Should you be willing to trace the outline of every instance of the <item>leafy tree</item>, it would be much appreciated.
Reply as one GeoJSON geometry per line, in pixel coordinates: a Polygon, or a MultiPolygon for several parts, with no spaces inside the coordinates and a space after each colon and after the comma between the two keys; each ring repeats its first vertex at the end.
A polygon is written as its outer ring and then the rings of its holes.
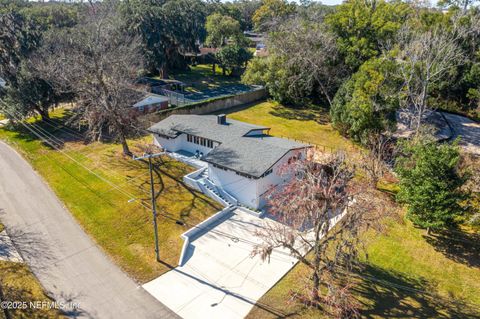
{"type": "Polygon", "coordinates": [[[197,43],[205,37],[205,28],[206,11],[205,4],[200,0],[131,0],[122,3],[121,9],[126,23],[125,29],[130,30],[131,34],[140,36],[142,40],[142,49],[146,64],[145,67],[151,73],[159,73],[163,77],[167,77],[169,69],[179,67],[185,67],[185,60],[181,54],[187,52],[194,52],[197,48],[197,43]]]}
{"type": "Polygon", "coordinates": [[[41,44],[43,35],[48,30],[74,26],[77,22],[77,7],[61,4],[49,4],[47,5],[36,5],[14,6],[0,15],[0,67],[0,76],[6,79],[8,86],[3,95],[4,105],[8,106],[8,113],[19,117],[32,115],[37,112],[44,120],[49,118],[48,110],[59,102],[62,96],[57,94],[47,80],[37,73],[31,61],[31,57],[41,44]]]}
{"type": "Polygon", "coordinates": [[[6,80],[10,85],[14,85],[16,81],[16,74],[22,61],[26,59],[29,54],[37,47],[39,46],[41,35],[37,27],[32,20],[25,17],[17,11],[0,14],[0,76],[6,80]]]}
{"type": "Polygon", "coordinates": [[[242,83],[249,84],[264,85],[273,99],[283,104],[292,106],[299,105],[303,102],[307,102],[305,97],[310,93],[305,91],[305,85],[300,81],[291,80],[295,78],[295,70],[286,67],[286,58],[278,56],[274,54],[270,54],[267,58],[253,58],[248,64],[248,66],[245,72],[242,76],[242,83]]]}
{"type": "Polygon", "coordinates": [[[240,29],[240,25],[238,21],[228,16],[225,16],[218,13],[215,13],[207,17],[205,28],[207,33],[207,37],[205,43],[209,46],[217,48],[224,46],[227,42],[228,39],[232,39],[238,45],[243,35],[240,29]]]}
{"type": "Polygon", "coordinates": [[[421,137],[402,145],[401,154],[396,163],[395,170],[400,180],[400,190],[397,195],[399,201],[406,204],[408,208],[407,217],[417,225],[426,228],[429,233],[431,229],[441,229],[455,223],[455,218],[462,214],[461,201],[465,199],[465,195],[461,189],[466,180],[465,176],[461,175],[458,168],[460,156],[458,146],[448,144],[439,144],[428,138],[421,137]]]}
{"type": "Polygon", "coordinates": [[[124,22],[118,14],[118,2],[110,1],[101,4],[85,18],[84,22],[73,29],[65,30],[61,32],[51,32],[36,57],[36,69],[54,85],[58,92],[73,94],[75,103],[73,121],[86,125],[91,139],[102,140],[106,133],[122,144],[124,155],[131,155],[126,138],[136,130],[137,120],[130,107],[141,97],[142,93],[132,89],[132,84],[142,70],[143,64],[143,58],[140,51],[141,43],[139,37],[130,37],[124,30],[124,22]]]}
{"type": "Polygon", "coordinates": [[[295,3],[290,3],[286,0],[263,0],[261,7],[256,10],[252,18],[254,25],[257,30],[264,30],[268,29],[267,24],[274,22],[280,18],[285,17],[295,12],[295,3]]]}
{"type": "Polygon", "coordinates": [[[478,0],[442,0],[438,2],[438,5],[442,7],[447,7],[451,6],[460,8],[463,12],[466,12],[468,8],[472,6],[476,3],[480,1],[478,0]]]}
{"type": "Polygon", "coordinates": [[[346,65],[350,67],[353,73],[357,70],[363,62],[379,55],[382,47],[395,38],[396,33],[405,22],[411,11],[411,7],[407,3],[401,2],[387,2],[383,0],[377,1],[349,0],[338,6],[336,12],[326,17],[326,22],[337,37],[338,48],[344,56],[346,65]]]}
{"type": "Polygon", "coordinates": [[[239,21],[242,30],[252,30],[254,26],[253,17],[255,12],[263,3],[259,0],[236,0],[236,1],[224,3],[227,11],[227,14],[239,21]]]}
{"type": "Polygon", "coordinates": [[[249,51],[244,48],[237,45],[228,45],[219,50],[220,51],[215,54],[219,64],[222,68],[224,73],[228,70],[230,73],[230,75],[238,75],[241,69],[245,67],[247,60],[251,59],[252,55],[249,51]]]}
{"type": "Polygon", "coordinates": [[[285,62],[283,67],[294,71],[291,82],[304,86],[303,91],[308,95],[314,97],[319,97],[319,100],[331,106],[334,94],[346,76],[345,68],[340,58],[338,50],[334,36],[327,30],[323,24],[316,21],[316,16],[308,16],[290,18],[278,24],[274,31],[270,32],[268,43],[269,52],[282,57],[285,62]]]}
{"type": "Polygon", "coordinates": [[[7,117],[12,118],[19,118],[31,116],[38,113],[44,121],[49,119],[49,109],[60,101],[62,95],[57,93],[49,82],[38,73],[31,65],[31,60],[25,60],[20,65],[14,84],[7,86],[5,90],[4,102],[4,106],[7,107],[6,112],[7,117]]]}
{"type": "Polygon", "coordinates": [[[334,127],[338,129],[342,134],[347,135],[359,142],[367,143],[368,138],[372,133],[377,134],[389,129],[393,129],[395,122],[395,111],[398,107],[398,99],[397,92],[400,85],[392,75],[395,72],[396,64],[391,58],[373,58],[362,65],[359,70],[342,86],[336,94],[330,112],[334,127]]]}

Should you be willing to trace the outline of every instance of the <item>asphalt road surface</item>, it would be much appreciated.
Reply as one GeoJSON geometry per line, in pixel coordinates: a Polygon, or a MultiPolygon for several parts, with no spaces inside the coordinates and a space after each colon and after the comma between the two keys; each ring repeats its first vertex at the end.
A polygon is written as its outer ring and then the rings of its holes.
{"type": "Polygon", "coordinates": [[[449,123],[453,130],[453,135],[452,140],[456,138],[460,138],[459,145],[463,147],[467,152],[475,154],[480,156],[480,123],[474,121],[466,117],[459,115],[448,113],[443,112],[443,114],[449,123]]]}
{"type": "Polygon", "coordinates": [[[16,247],[51,297],[55,298],[57,302],[64,303],[66,315],[73,318],[113,318],[117,319],[128,318],[176,318],[176,315],[149,294],[121,271],[96,245],[85,233],[59,201],[55,195],[24,159],[8,146],[0,140],[0,211],[0,218],[5,225],[16,247]]]}

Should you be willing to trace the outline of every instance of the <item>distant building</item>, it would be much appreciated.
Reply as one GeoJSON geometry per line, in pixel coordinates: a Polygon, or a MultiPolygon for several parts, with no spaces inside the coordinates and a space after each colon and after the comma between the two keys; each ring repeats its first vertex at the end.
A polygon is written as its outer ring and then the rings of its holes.
{"type": "Polygon", "coordinates": [[[146,113],[151,113],[159,110],[168,108],[169,104],[169,98],[165,96],[150,93],[141,100],[133,105],[132,108],[139,113],[145,114],[146,113]]]}

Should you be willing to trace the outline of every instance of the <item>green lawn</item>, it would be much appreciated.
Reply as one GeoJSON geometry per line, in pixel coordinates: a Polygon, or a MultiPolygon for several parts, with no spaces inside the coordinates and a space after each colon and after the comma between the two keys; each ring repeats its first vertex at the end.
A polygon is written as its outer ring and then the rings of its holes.
{"type": "MultiPolygon", "coordinates": [[[[45,294],[41,285],[30,271],[27,265],[24,264],[0,260],[0,288],[3,294],[3,299],[0,297],[0,301],[7,301],[34,302],[38,301],[43,302],[51,302],[55,301],[51,299],[45,294]]],[[[45,319],[50,318],[61,318],[58,310],[44,308],[35,310],[31,309],[13,309],[7,310],[8,314],[11,318],[29,318],[34,319],[41,318],[45,319]]],[[[5,309],[1,308],[0,311],[0,319],[7,319],[5,309]]],[[[4,225],[0,222],[0,232],[4,231],[4,225]]]]}
{"type": "MultiPolygon", "coordinates": [[[[425,236],[425,231],[416,228],[402,217],[394,220],[389,219],[385,223],[387,230],[383,235],[369,235],[368,253],[369,257],[367,266],[361,274],[365,279],[360,280],[356,295],[362,304],[362,316],[369,318],[466,318],[479,316],[480,300],[480,235],[461,233],[455,236],[425,236]]],[[[289,109],[271,102],[264,102],[253,106],[234,109],[228,114],[230,118],[272,127],[272,134],[324,145],[334,149],[354,150],[358,148],[342,137],[332,128],[325,113],[321,111],[289,109]]],[[[252,319],[285,317],[312,318],[325,318],[329,317],[319,311],[309,310],[294,303],[288,302],[290,290],[301,289],[307,273],[307,268],[299,264],[265,295],[259,301],[249,315],[252,319]]],[[[396,192],[395,184],[381,182],[380,187],[387,192],[396,192]]]]}
{"type": "Polygon", "coordinates": [[[220,67],[216,66],[216,73],[214,76],[212,73],[212,65],[208,64],[200,64],[195,66],[191,66],[189,71],[178,71],[172,74],[169,78],[181,81],[187,84],[187,90],[193,92],[204,91],[202,90],[208,89],[217,88],[221,86],[240,84],[240,77],[223,76],[222,71],[220,67]]]}
{"type": "MultiPolygon", "coordinates": [[[[45,294],[42,287],[37,280],[32,274],[27,266],[24,264],[5,261],[0,261],[0,282],[3,292],[5,301],[29,302],[38,302],[53,303],[54,301],[45,294]]],[[[7,311],[12,319],[21,319],[25,318],[34,319],[45,319],[62,318],[58,310],[45,308],[37,309],[27,307],[26,309],[12,309],[7,311]]],[[[7,319],[4,310],[0,310],[0,319],[7,319]]]]}
{"type": "MultiPolygon", "coordinates": [[[[177,264],[183,242],[179,236],[190,227],[179,225],[169,219],[159,216],[159,234],[161,263],[155,262],[151,211],[141,205],[142,202],[148,205],[150,197],[148,178],[148,166],[142,162],[134,161],[121,155],[121,147],[116,144],[93,143],[86,145],[78,139],[77,135],[58,130],[37,121],[35,124],[51,132],[64,141],[63,151],[74,160],[45,145],[25,129],[17,131],[0,129],[0,138],[10,143],[23,155],[48,183],[91,237],[131,276],[141,282],[154,278],[177,264]],[[76,161],[112,183],[106,182],[79,165],[76,161]]],[[[157,191],[160,195],[156,202],[160,212],[192,225],[197,224],[220,209],[220,205],[201,194],[186,187],[182,181],[182,176],[194,169],[165,157],[160,172],[155,181],[157,191]]],[[[129,142],[133,149],[136,143],[144,143],[151,138],[145,138],[129,142]]],[[[54,120],[60,123],[64,112],[60,111],[54,114],[54,120]]]]}
{"type": "Polygon", "coordinates": [[[311,110],[313,109],[297,109],[287,108],[275,102],[267,101],[251,106],[243,106],[231,109],[227,111],[228,117],[234,119],[254,124],[263,125],[271,128],[270,134],[281,137],[285,137],[302,141],[322,146],[326,146],[327,149],[352,151],[357,148],[348,140],[340,135],[330,124],[328,112],[323,109],[311,110]]]}

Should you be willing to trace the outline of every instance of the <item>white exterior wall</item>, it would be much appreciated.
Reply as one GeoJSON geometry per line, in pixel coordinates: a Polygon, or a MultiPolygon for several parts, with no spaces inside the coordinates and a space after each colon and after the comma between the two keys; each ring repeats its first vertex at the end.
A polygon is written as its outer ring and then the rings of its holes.
{"type": "Polygon", "coordinates": [[[293,150],[289,151],[286,155],[273,166],[273,172],[263,178],[258,179],[258,184],[257,188],[259,200],[259,206],[260,208],[266,205],[267,201],[265,197],[265,193],[273,186],[280,185],[286,181],[291,176],[285,175],[286,166],[288,162],[288,160],[294,156],[297,156],[301,153],[302,158],[305,158],[306,154],[306,150],[305,149],[301,150],[293,150]]]}
{"type": "MultiPolygon", "coordinates": [[[[233,196],[243,205],[256,209],[262,208],[267,202],[264,195],[272,186],[276,186],[286,181],[289,177],[282,174],[282,168],[285,166],[289,159],[301,153],[304,159],[306,155],[306,149],[301,150],[291,150],[280,160],[273,166],[273,172],[265,177],[257,179],[244,177],[231,170],[225,170],[215,167],[211,164],[208,164],[208,170],[209,178],[218,186],[222,188],[233,196]]],[[[197,150],[205,155],[213,149],[187,141],[187,134],[183,134],[173,139],[168,139],[154,134],[154,143],[164,148],[168,151],[175,152],[180,150],[187,151],[194,154],[197,150]]],[[[214,142],[214,148],[219,144],[214,142]]]]}
{"type": "Polygon", "coordinates": [[[218,186],[222,188],[233,196],[242,204],[248,207],[256,208],[260,207],[258,206],[257,185],[258,179],[250,179],[246,177],[238,175],[234,171],[228,170],[226,171],[222,169],[214,167],[212,164],[208,164],[208,170],[209,178],[218,186]]]}
{"type": "Polygon", "coordinates": [[[306,149],[302,150],[292,150],[289,152],[273,166],[273,172],[265,177],[257,179],[252,179],[242,176],[241,176],[230,170],[226,171],[222,169],[214,167],[210,164],[208,165],[209,177],[217,186],[221,187],[236,198],[243,205],[256,209],[262,208],[267,202],[264,196],[270,187],[280,185],[286,181],[290,176],[282,174],[283,167],[288,163],[288,160],[294,156],[298,156],[301,152],[303,159],[306,155],[306,149]]]}
{"type": "Polygon", "coordinates": [[[181,144],[178,139],[180,137],[174,138],[168,138],[160,136],[156,134],[154,134],[154,144],[166,150],[171,152],[175,152],[181,149],[181,144]]]}
{"type": "MultiPolygon", "coordinates": [[[[183,134],[173,139],[168,139],[164,137],[154,134],[154,144],[155,144],[164,148],[168,151],[175,152],[181,150],[189,152],[195,154],[197,150],[205,155],[214,149],[187,141],[187,135],[183,134]]],[[[215,142],[213,144],[215,148],[219,143],[215,142]]]]}

